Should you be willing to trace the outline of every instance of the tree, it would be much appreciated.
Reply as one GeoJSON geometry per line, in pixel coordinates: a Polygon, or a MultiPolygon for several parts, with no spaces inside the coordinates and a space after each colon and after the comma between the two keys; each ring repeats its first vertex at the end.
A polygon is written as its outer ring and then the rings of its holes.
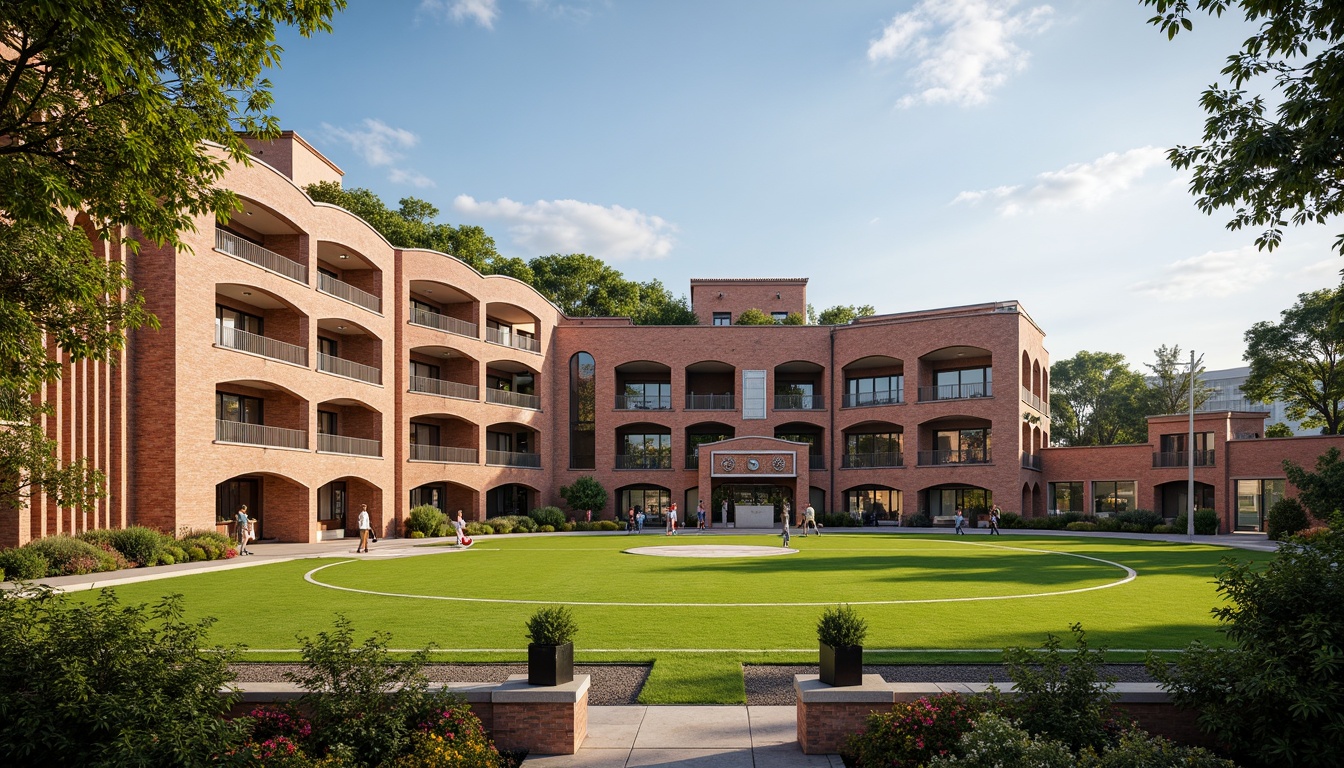
{"type": "Polygon", "coordinates": [[[1277,422],[1267,426],[1263,435],[1268,438],[1275,438],[1294,437],[1294,430],[1288,424],[1281,422],[1277,422]]]}
{"type": "MultiPolygon", "coordinates": [[[[1221,73],[1229,79],[1230,86],[1215,84],[1203,92],[1200,103],[1207,115],[1202,144],[1177,147],[1169,151],[1169,161],[1177,169],[1194,168],[1191,190],[1200,209],[1209,215],[1221,208],[1235,209],[1227,228],[1236,230],[1249,226],[1263,229],[1256,242],[1261,249],[1271,250],[1281,242],[1283,227],[1325,221],[1344,212],[1344,158],[1337,150],[1344,138],[1344,117],[1336,107],[1344,97],[1344,20],[1336,3],[1314,0],[1286,3],[1275,0],[1197,0],[1196,10],[1216,16],[1235,8],[1257,29],[1228,60],[1221,73]]],[[[1140,0],[1158,13],[1148,21],[1171,37],[1192,29],[1190,0],[1140,0]]],[[[1343,236],[1334,245],[1344,252],[1343,236]]]]}
{"type": "Polygon", "coordinates": [[[1344,518],[1334,516],[1330,532],[1282,549],[1265,564],[1230,560],[1216,579],[1223,604],[1212,611],[1232,647],[1212,647],[1196,641],[1175,659],[1149,657],[1148,670],[1171,695],[1176,706],[1199,713],[1199,726],[1220,742],[1263,765],[1319,767],[1336,766],[1344,749],[1344,666],[1339,649],[1344,646],[1344,579],[1339,578],[1339,563],[1344,560],[1344,518]]]}
{"type": "Polygon", "coordinates": [[[773,325],[777,323],[770,315],[759,309],[754,308],[750,308],[741,312],[735,324],[740,325],[773,325]]]}
{"type": "Polygon", "coordinates": [[[1250,374],[1241,389],[1248,398],[1264,402],[1279,400],[1286,403],[1285,415],[1307,427],[1320,427],[1323,434],[1339,434],[1344,420],[1344,327],[1331,321],[1332,307],[1339,301],[1344,288],[1300,294],[1296,303],[1281,313],[1282,321],[1278,324],[1262,320],[1245,333],[1246,351],[1243,358],[1250,363],[1250,374]]]}
{"type": "MultiPolygon", "coordinates": [[[[248,148],[236,131],[271,137],[279,131],[264,70],[279,63],[281,48],[274,42],[277,25],[294,25],[303,36],[330,29],[330,20],[345,0],[159,0],[121,5],[89,0],[55,0],[0,4],[0,193],[0,390],[0,422],[29,423],[43,413],[20,404],[59,375],[59,365],[48,356],[47,342],[53,342],[73,359],[105,360],[122,347],[128,330],[155,325],[118,262],[96,255],[90,237],[121,244],[134,253],[140,239],[182,247],[181,234],[202,214],[222,215],[238,206],[237,196],[216,184],[231,162],[247,162],[248,148]]],[[[5,469],[28,475],[27,487],[61,483],[35,451],[19,451],[0,459],[5,469]]],[[[102,486],[96,473],[87,472],[78,484],[102,486]]],[[[7,450],[34,442],[7,442],[7,450]]],[[[23,504],[11,495],[0,502],[23,504]]]]}
{"type": "Polygon", "coordinates": [[[607,491],[593,476],[583,476],[578,478],[571,484],[560,488],[559,493],[572,511],[591,510],[599,513],[606,507],[607,499],[607,491]]]}
{"type": "Polygon", "coordinates": [[[1147,439],[1144,408],[1147,390],[1143,376],[1129,368],[1122,354],[1081,351],[1073,357],[1055,362],[1050,368],[1052,437],[1069,446],[1100,445],[1141,442],[1147,439]]]}
{"type": "Polygon", "coordinates": [[[816,320],[816,324],[825,325],[844,325],[848,324],[858,317],[868,316],[876,314],[876,309],[871,305],[837,305],[822,311],[816,320]]]}
{"type": "Polygon", "coordinates": [[[1296,497],[1313,517],[1319,520],[1329,520],[1335,513],[1344,509],[1344,463],[1339,448],[1331,448],[1317,458],[1315,472],[1310,472],[1290,460],[1284,460],[1283,465],[1286,478],[1298,492],[1296,497]]]}
{"type": "Polygon", "coordinates": [[[639,325],[699,325],[699,318],[691,308],[685,296],[676,297],[657,279],[640,284],[640,301],[632,320],[639,325]]]}
{"type": "MultiPolygon", "coordinates": [[[[1148,384],[1148,392],[1150,401],[1149,410],[1151,414],[1170,414],[1187,413],[1190,409],[1190,389],[1189,362],[1182,357],[1182,351],[1179,345],[1169,348],[1164,345],[1153,351],[1157,362],[1145,365],[1151,372],[1151,378],[1148,384]]],[[[1216,390],[1204,384],[1200,378],[1205,371],[1201,356],[1196,360],[1194,401],[1196,411],[1215,394],[1216,390]]]]}
{"type": "Polygon", "coordinates": [[[786,325],[795,325],[799,326],[807,324],[806,318],[802,313],[796,312],[790,312],[785,317],[781,324],[786,325]]]}

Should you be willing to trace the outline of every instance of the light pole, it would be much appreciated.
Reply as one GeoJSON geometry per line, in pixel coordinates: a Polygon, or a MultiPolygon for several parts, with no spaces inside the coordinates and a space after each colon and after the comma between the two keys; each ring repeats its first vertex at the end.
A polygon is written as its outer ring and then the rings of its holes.
{"type": "Polygon", "coordinates": [[[1195,352],[1191,349],[1190,358],[1189,381],[1189,422],[1187,444],[1188,470],[1188,493],[1187,535],[1190,541],[1194,542],[1195,526],[1195,513],[1196,509],[1194,469],[1195,465],[1194,449],[1195,372],[1196,368],[1195,352]]]}

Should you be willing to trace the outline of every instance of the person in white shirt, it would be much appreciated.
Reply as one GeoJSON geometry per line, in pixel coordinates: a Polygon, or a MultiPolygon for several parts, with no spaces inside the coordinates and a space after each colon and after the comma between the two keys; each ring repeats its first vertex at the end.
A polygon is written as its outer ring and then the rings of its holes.
{"type": "Polygon", "coordinates": [[[239,544],[238,555],[249,555],[253,554],[247,548],[247,544],[249,540],[252,529],[250,519],[247,513],[248,507],[244,504],[238,511],[235,519],[236,525],[236,536],[239,544]]]}
{"type": "Polygon", "coordinates": [[[357,526],[359,530],[359,542],[356,552],[368,552],[369,539],[371,534],[371,526],[370,517],[367,509],[367,505],[362,505],[358,518],[357,526]]]}
{"type": "Polygon", "coordinates": [[[815,517],[815,509],[809,504],[806,508],[804,514],[804,520],[802,536],[807,537],[809,527],[817,536],[821,536],[815,517]]]}

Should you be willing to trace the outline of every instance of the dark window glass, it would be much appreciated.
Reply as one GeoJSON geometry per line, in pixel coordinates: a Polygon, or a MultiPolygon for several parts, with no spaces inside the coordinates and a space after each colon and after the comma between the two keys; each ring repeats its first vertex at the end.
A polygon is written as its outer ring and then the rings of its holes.
{"type": "Polygon", "coordinates": [[[595,360],[588,352],[579,352],[572,356],[570,362],[570,467],[576,469],[595,469],[595,360]]]}
{"type": "Polygon", "coordinates": [[[221,420],[251,424],[263,424],[263,401],[257,398],[221,392],[217,394],[217,419],[221,420]]]}
{"type": "Polygon", "coordinates": [[[727,326],[732,324],[731,313],[727,312],[713,312],[713,325],[718,326],[727,326]]]}

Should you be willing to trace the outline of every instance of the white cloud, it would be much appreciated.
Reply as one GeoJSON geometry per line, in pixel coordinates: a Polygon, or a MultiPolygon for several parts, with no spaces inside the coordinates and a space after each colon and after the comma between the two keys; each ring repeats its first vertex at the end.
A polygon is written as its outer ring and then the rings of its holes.
{"type": "Polygon", "coordinates": [[[426,188],[438,186],[433,180],[422,174],[416,171],[399,168],[392,168],[389,172],[388,176],[389,180],[395,183],[405,183],[420,188],[426,188]]]}
{"type": "Polygon", "coordinates": [[[1037,175],[1033,184],[1004,186],[983,190],[961,192],[954,198],[953,203],[977,204],[992,201],[1001,215],[1008,216],[1050,209],[1077,207],[1088,208],[1093,207],[1128,189],[1151,168],[1167,164],[1165,150],[1150,146],[1129,150],[1123,153],[1109,153],[1092,162],[1072,164],[1056,171],[1049,171],[1037,175]]]}
{"type": "Polygon", "coordinates": [[[422,12],[449,18],[458,24],[467,21],[473,21],[485,28],[492,29],[494,20],[498,15],[497,0],[422,0],[418,8],[422,12]]]}
{"type": "Polygon", "coordinates": [[[322,123],[322,132],[329,141],[344,143],[356,152],[371,167],[389,167],[388,179],[396,183],[405,183],[422,188],[435,186],[433,181],[419,172],[395,166],[404,156],[403,151],[415,147],[419,142],[419,137],[411,131],[390,126],[379,119],[365,118],[357,128],[349,129],[322,123]]]}
{"type": "Polygon", "coordinates": [[[504,198],[493,201],[478,201],[467,195],[459,195],[454,202],[455,209],[464,215],[500,220],[506,224],[512,238],[518,245],[538,254],[561,253],[585,253],[608,260],[639,259],[655,259],[667,256],[673,249],[675,226],[659,217],[621,206],[601,206],[574,200],[537,201],[528,205],[504,198]]]}
{"type": "Polygon", "coordinates": [[[1176,261],[1166,266],[1161,277],[1135,283],[1131,288],[1137,293],[1161,300],[1180,301],[1208,298],[1221,298],[1256,290],[1276,273],[1268,257],[1253,246],[1245,246],[1231,251],[1210,251],[1198,256],[1176,261]]]}
{"type": "Polygon", "coordinates": [[[905,96],[898,102],[899,106],[946,103],[963,106],[978,105],[988,100],[990,92],[1004,84],[1010,76],[1026,67],[1029,54],[1014,42],[1024,36],[1041,32],[1048,27],[1053,10],[1049,5],[1034,6],[1016,13],[1017,0],[923,0],[911,10],[895,16],[878,39],[870,43],[867,55],[873,63],[911,58],[916,62],[909,74],[918,91],[905,96]]]}

